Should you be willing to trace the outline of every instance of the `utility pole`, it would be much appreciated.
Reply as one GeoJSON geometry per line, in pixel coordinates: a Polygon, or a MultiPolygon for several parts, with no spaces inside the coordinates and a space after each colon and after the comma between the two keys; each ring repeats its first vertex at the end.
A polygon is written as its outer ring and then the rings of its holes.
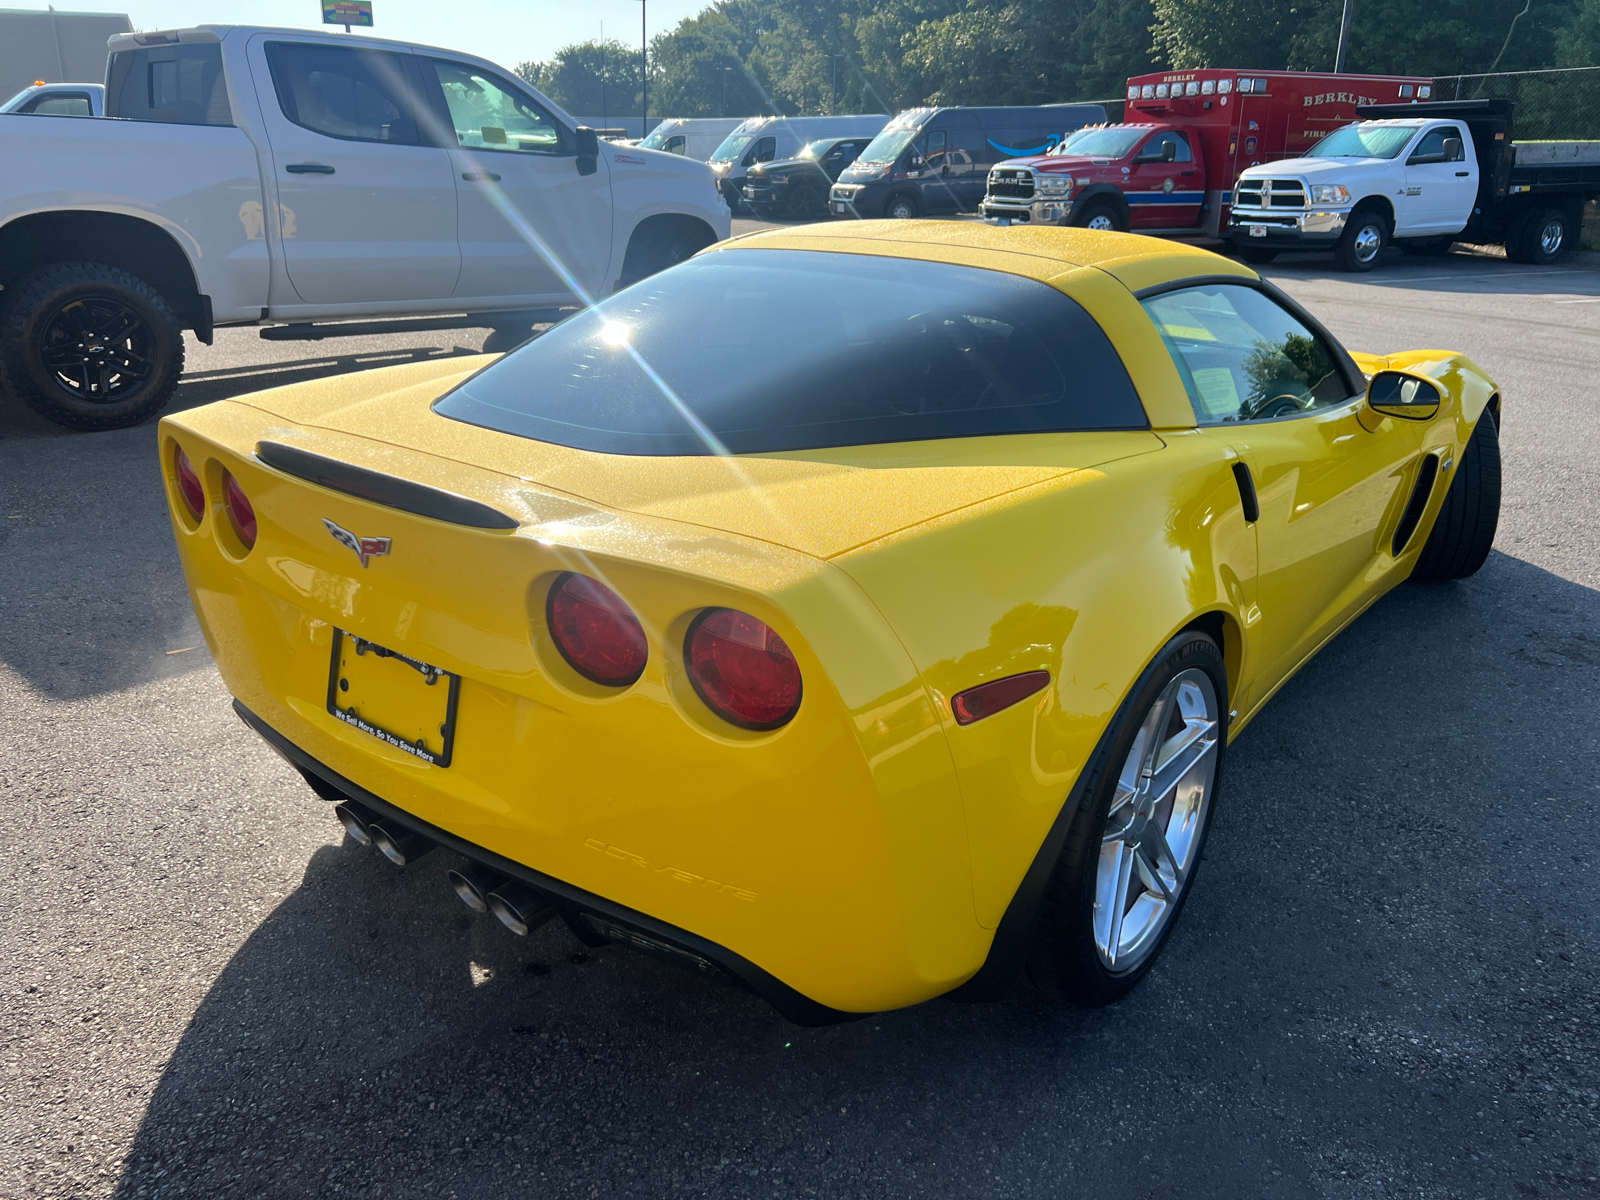
{"type": "Polygon", "coordinates": [[[1336,74],[1345,73],[1347,43],[1353,16],[1354,0],[1344,0],[1342,18],[1334,68],[1336,74]]]}
{"type": "Polygon", "coordinates": [[[641,97],[642,103],[641,138],[648,136],[647,47],[647,0],[640,0],[641,4],[641,97]]]}
{"type": "Polygon", "coordinates": [[[727,116],[727,92],[728,78],[731,68],[726,66],[721,68],[722,74],[722,114],[724,118],[727,116]]]}
{"type": "Polygon", "coordinates": [[[832,74],[830,93],[830,99],[829,116],[836,115],[837,101],[837,63],[838,55],[825,55],[830,59],[832,74]]]}

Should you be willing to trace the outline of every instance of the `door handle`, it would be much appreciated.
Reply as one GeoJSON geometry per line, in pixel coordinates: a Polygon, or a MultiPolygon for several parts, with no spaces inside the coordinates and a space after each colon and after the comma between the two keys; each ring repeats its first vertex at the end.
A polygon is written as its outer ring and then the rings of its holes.
{"type": "Polygon", "coordinates": [[[1247,523],[1255,523],[1259,518],[1259,505],[1252,475],[1248,466],[1243,462],[1235,462],[1232,467],[1240,495],[1243,515],[1247,523]]]}
{"type": "Polygon", "coordinates": [[[288,173],[299,174],[312,174],[331,175],[335,173],[335,168],[330,165],[315,163],[298,163],[296,164],[286,164],[285,169],[288,173]]]}
{"type": "Polygon", "coordinates": [[[500,175],[492,172],[463,172],[461,178],[465,181],[483,181],[498,182],[502,179],[500,175]]]}
{"type": "Polygon", "coordinates": [[[1471,172],[1465,171],[1459,171],[1455,173],[1457,177],[1468,177],[1471,172]]]}
{"type": "Polygon", "coordinates": [[[1182,177],[1193,177],[1197,172],[1190,170],[1192,171],[1187,171],[1181,172],[1182,177]]]}

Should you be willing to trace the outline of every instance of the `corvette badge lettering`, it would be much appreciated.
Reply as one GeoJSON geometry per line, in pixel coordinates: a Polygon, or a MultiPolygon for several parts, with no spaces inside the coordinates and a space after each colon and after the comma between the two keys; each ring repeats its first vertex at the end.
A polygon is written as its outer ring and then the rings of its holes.
{"type": "Polygon", "coordinates": [[[325,517],[322,521],[334,539],[355,552],[364,568],[368,565],[368,558],[389,555],[391,547],[391,539],[387,537],[359,537],[325,517]]]}

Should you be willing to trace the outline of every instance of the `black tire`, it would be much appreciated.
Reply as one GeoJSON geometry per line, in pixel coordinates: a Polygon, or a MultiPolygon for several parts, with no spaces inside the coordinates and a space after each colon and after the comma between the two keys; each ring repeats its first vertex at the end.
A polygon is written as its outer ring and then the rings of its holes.
{"type": "Polygon", "coordinates": [[[1564,259],[1572,246],[1572,231],[1569,214],[1560,209],[1535,210],[1527,212],[1517,219],[1508,234],[1506,245],[1508,259],[1522,263],[1536,265],[1551,265],[1564,259]]]}
{"type": "Polygon", "coordinates": [[[1252,265],[1263,265],[1270,264],[1278,257],[1279,251],[1275,249],[1245,245],[1237,245],[1234,251],[1242,261],[1252,265]]]}
{"type": "Polygon", "coordinates": [[[1065,840],[1041,904],[1036,936],[1028,961],[1029,976],[1048,997],[1086,1006],[1103,1006],[1124,997],[1149,972],[1179,918],[1201,859],[1222,773],[1228,706],[1226,670],[1219,646],[1208,635],[1190,629],[1168,641],[1131,690],[1093,762],[1065,840]],[[1147,718],[1170,684],[1194,668],[1210,679],[1216,714],[1213,779],[1188,849],[1187,863],[1170,910],[1152,941],[1126,969],[1108,968],[1096,944],[1094,927],[1097,875],[1112,802],[1118,791],[1118,780],[1147,718]]]}
{"type": "Polygon", "coordinates": [[[140,424],[164,409],[174,392],[183,371],[185,351],[181,325],[163,297],[145,281],[120,269],[91,262],[65,262],[42,268],[5,291],[0,314],[0,383],[45,418],[65,427],[84,431],[107,430],[140,424]]]}
{"type": "Polygon", "coordinates": [[[914,219],[921,216],[921,206],[916,196],[910,193],[902,192],[890,196],[885,205],[884,214],[887,219],[914,219]]]}
{"type": "Polygon", "coordinates": [[[617,288],[623,288],[688,259],[714,240],[708,228],[697,229],[668,227],[630,240],[617,288]]]}
{"type": "Polygon", "coordinates": [[[1335,247],[1335,256],[1339,266],[1345,271],[1359,273],[1370,271],[1378,264],[1389,241],[1391,231],[1387,219],[1380,213],[1368,210],[1355,213],[1349,219],[1335,247]]]}
{"type": "Polygon", "coordinates": [[[1103,203],[1091,203],[1072,214],[1071,225],[1078,227],[1123,232],[1127,232],[1127,227],[1118,210],[1111,205],[1103,203]]]}
{"type": "Polygon", "coordinates": [[[1461,460],[1427,540],[1409,578],[1414,582],[1439,582],[1470,577],[1482,567],[1489,554],[1497,528],[1501,499],[1502,474],[1497,425],[1493,416],[1487,409],[1480,417],[1462,453],[1461,460]]]}
{"type": "Polygon", "coordinates": [[[788,201],[793,218],[807,222],[819,220],[826,216],[827,208],[826,197],[814,186],[802,184],[792,189],[788,201]]]}
{"type": "Polygon", "coordinates": [[[1410,241],[1399,243],[1399,247],[1406,255],[1418,257],[1440,257],[1446,255],[1452,248],[1454,244],[1453,238],[1442,238],[1426,241],[1410,241]]]}

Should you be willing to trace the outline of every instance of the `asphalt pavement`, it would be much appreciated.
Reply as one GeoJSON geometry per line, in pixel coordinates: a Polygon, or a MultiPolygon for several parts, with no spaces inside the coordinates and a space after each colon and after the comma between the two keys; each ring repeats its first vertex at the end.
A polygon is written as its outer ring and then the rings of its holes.
{"type": "MultiPolygon", "coordinates": [[[[1600,1196],[1600,433],[1600,272],[1584,265],[1537,269],[1463,254],[1391,261],[1370,277],[1339,276],[1326,259],[1283,260],[1266,271],[1355,350],[1465,350],[1504,386],[1505,503],[1495,551],[1479,576],[1454,585],[1401,587],[1351,627],[1284,689],[1231,749],[1204,871],[1162,961],[1129,999],[1100,1012],[1054,1008],[1024,983],[999,1004],[941,1001],[820,1030],[791,1026],[757,999],[619,948],[586,949],[555,924],[519,940],[448,893],[445,851],[402,871],[345,841],[326,804],[234,717],[193,618],[164,513],[153,425],[97,435],[64,434],[0,396],[0,1197],[17,1197],[1507,1197],[1600,1196]]],[[[484,329],[282,344],[246,328],[195,345],[176,408],[304,378],[478,350],[484,329]]]]}

